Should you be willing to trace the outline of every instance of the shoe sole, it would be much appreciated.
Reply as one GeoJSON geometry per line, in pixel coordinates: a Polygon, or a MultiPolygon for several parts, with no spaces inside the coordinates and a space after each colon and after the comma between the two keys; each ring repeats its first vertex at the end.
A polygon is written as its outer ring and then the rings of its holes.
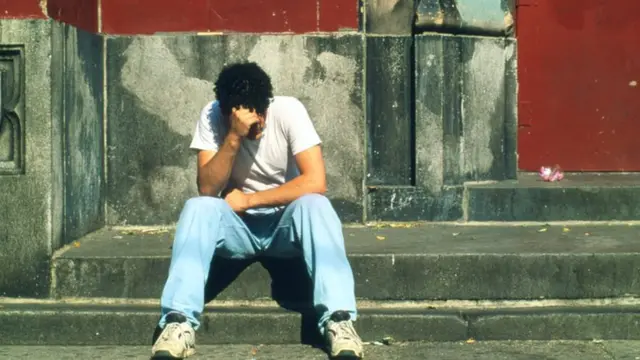
{"type": "Polygon", "coordinates": [[[358,355],[356,352],[348,350],[343,350],[335,356],[331,357],[330,356],[331,360],[362,360],[363,356],[362,355],[358,355]]]}
{"type": "Polygon", "coordinates": [[[183,357],[179,357],[173,356],[170,352],[166,351],[157,351],[151,358],[151,360],[182,360],[186,358],[195,354],[195,350],[189,350],[185,356],[183,357]]]}

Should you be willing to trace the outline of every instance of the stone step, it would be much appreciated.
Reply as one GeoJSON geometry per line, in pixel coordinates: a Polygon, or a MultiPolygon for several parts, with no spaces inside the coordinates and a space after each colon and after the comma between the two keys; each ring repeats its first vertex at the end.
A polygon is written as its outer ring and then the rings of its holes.
{"type": "MultiPolygon", "coordinates": [[[[543,302],[507,305],[503,304],[427,303],[359,303],[360,314],[355,326],[365,342],[388,339],[395,341],[462,341],[472,338],[476,340],[577,340],[609,339],[626,340],[640,339],[640,328],[636,325],[640,320],[637,300],[623,300],[618,302],[588,301],[583,303],[567,301],[549,305],[543,302]]],[[[89,345],[93,346],[116,345],[149,345],[159,317],[159,304],[146,301],[84,300],[45,301],[0,299],[0,345],[89,345]]],[[[314,317],[305,312],[290,311],[259,301],[247,303],[225,303],[213,304],[205,309],[197,336],[199,345],[226,344],[320,344],[314,317]]]]}
{"type": "Polygon", "coordinates": [[[470,221],[583,221],[640,220],[640,174],[594,174],[585,173],[581,174],[566,174],[566,178],[559,182],[544,182],[539,179],[537,174],[520,174],[517,180],[512,180],[488,183],[466,183],[465,188],[466,211],[465,218],[470,221]]]}
{"type": "MultiPolygon", "coordinates": [[[[640,266],[640,224],[576,224],[567,225],[517,224],[483,225],[459,224],[396,224],[392,226],[360,227],[345,227],[344,232],[350,260],[355,276],[357,297],[369,300],[498,300],[611,298],[640,295],[640,283],[637,279],[640,266]]],[[[52,297],[91,297],[156,299],[160,297],[169,267],[173,229],[104,229],[91,234],[55,254],[52,266],[52,297]]],[[[207,288],[207,298],[223,300],[249,300],[273,298],[282,303],[308,303],[310,299],[310,286],[305,266],[299,259],[275,263],[266,258],[242,271],[247,263],[216,258],[212,267],[211,281],[207,288]]]]}

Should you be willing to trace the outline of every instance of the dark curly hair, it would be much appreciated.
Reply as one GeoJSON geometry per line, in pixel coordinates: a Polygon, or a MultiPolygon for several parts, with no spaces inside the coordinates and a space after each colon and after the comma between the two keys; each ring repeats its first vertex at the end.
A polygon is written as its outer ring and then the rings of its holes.
{"type": "Polygon", "coordinates": [[[254,110],[261,115],[265,115],[267,109],[273,96],[273,91],[270,77],[266,73],[265,71],[254,62],[247,62],[245,63],[236,63],[225,66],[219,75],[214,87],[214,91],[223,115],[229,115],[234,107],[244,107],[250,110],[254,110]]]}

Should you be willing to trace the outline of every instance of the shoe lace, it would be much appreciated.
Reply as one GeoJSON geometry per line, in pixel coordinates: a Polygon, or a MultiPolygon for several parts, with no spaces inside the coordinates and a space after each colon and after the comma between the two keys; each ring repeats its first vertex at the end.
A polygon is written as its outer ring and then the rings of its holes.
{"type": "Polygon", "coordinates": [[[350,321],[343,321],[334,323],[334,330],[336,334],[336,337],[346,340],[357,340],[358,337],[352,324],[350,321]]]}
{"type": "Polygon", "coordinates": [[[174,340],[179,341],[186,347],[189,346],[189,342],[190,334],[186,331],[182,331],[180,323],[170,323],[166,325],[165,330],[162,334],[162,337],[164,341],[174,340]],[[178,336],[182,334],[184,336],[178,336]]]}

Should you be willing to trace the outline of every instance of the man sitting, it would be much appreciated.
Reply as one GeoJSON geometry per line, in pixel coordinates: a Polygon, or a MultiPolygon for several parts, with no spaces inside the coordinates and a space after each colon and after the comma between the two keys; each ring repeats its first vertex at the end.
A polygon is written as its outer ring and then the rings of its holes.
{"type": "Polygon", "coordinates": [[[294,97],[273,96],[271,79],[256,63],[240,63],[224,67],[215,84],[216,101],[210,103],[203,109],[190,147],[198,151],[198,171],[197,180],[200,196],[187,201],[177,225],[169,274],[161,299],[162,315],[159,325],[162,331],[152,349],[154,359],[182,359],[195,353],[195,334],[204,305],[204,290],[214,254],[227,258],[244,259],[259,255],[277,257],[303,256],[313,283],[313,304],[318,314],[318,329],[326,339],[329,355],[333,358],[361,359],[363,355],[362,342],[351,324],[357,317],[353,275],[346,255],[341,222],[328,199],[324,195],[326,188],[325,169],[319,137],[303,104],[294,97]]]}

